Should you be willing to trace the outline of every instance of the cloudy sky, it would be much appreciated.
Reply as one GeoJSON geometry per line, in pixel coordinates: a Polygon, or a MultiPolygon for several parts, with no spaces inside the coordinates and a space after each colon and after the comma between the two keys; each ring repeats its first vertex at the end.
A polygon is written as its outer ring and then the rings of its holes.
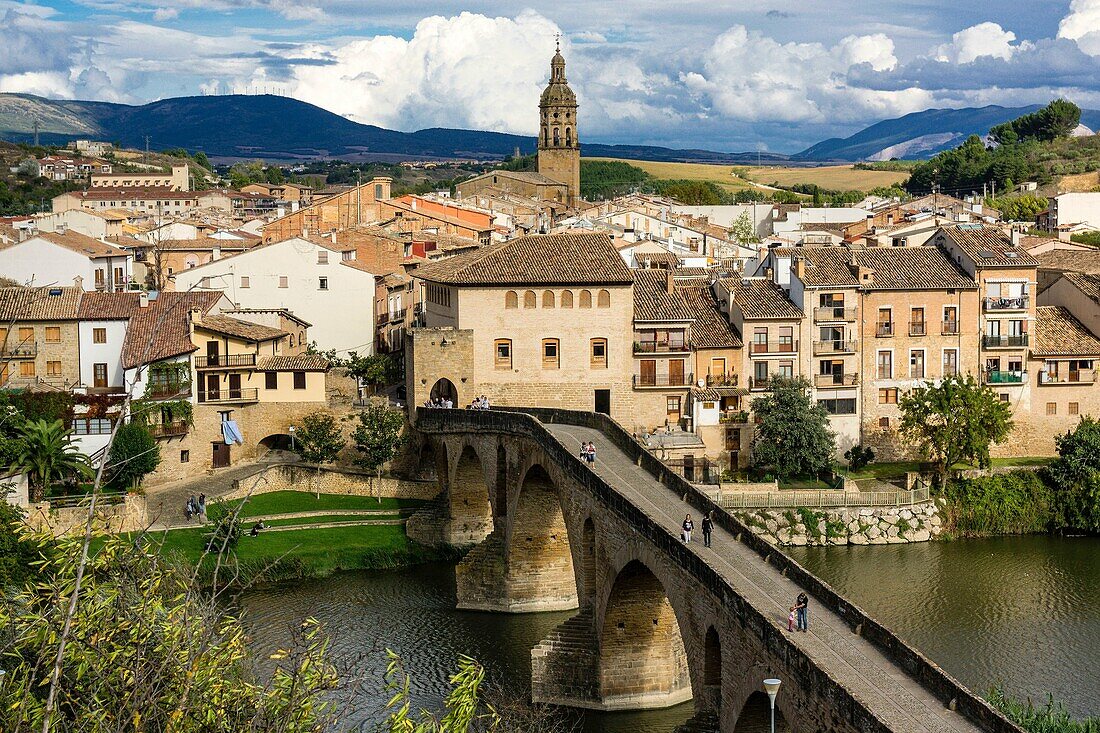
{"type": "Polygon", "coordinates": [[[407,131],[438,125],[534,134],[537,97],[546,80],[555,37],[560,32],[570,80],[581,102],[582,140],[791,153],[828,136],[848,135],[877,120],[931,107],[1029,104],[1064,95],[1085,107],[1100,108],[1100,0],[675,0],[532,0],[518,3],[499,0],[380,2],[373,0],[41,0],[37,3],[0,0],[0,91],[28,92],[50,97],[141,103],[165,97],[218,93],[278,93],[302,99],[358,121],[407,131]]]}

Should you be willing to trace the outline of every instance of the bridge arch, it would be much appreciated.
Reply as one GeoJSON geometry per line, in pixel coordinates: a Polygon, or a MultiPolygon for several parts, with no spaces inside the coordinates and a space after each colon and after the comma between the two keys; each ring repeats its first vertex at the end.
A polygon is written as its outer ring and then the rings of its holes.
{"type": "Polygon", "coordinates": [[[490,492],[483,463],[476,449],[467,442],[457,451],[458,455],[454,468],[450,473],[452,477],[448,484],[448,505],[452,536],[461,536],[468,542],[479,542],[485,538],[492,529],[493,517],[490,501],[490,492]]]}
{"type": "MultiPolygon", "coordinates": [[[[770,721],[770,704],[767,694],[761,690],[755,690],[750,693],[739,706],[736,719],[731,730],[735,733],[754,733],[761,730],[768,730],[770,721]]],[[[775,733],[791,733],[790,718],[784,714],[784,710],[787,706],[783,701],[782,689],[777,697],[775,711],[775,733]]]]}

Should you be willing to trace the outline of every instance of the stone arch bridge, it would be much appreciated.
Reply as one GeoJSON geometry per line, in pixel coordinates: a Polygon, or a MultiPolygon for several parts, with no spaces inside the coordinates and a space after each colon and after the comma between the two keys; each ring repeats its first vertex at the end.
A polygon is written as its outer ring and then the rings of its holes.
{"type": "Polygon", "coordinates": [[[542,409],[475,411],[418,408],[415,423],[424,460],[434,461],[442,489],[434,504],[408,520],[409,536],[422,542],[473,545],[456,570],[459,607],[507,612],[574,609],[578,611],[532,650],[532,694],[535,700],[592,709],[617,710],[663,707],[693,699],[695,728],[733,733],[747,705],[758,703],[762,680],[773,675],[785,681],[776,701],[778,717],[795,733],[990,731],[1020,733],[1020,729],[834,590],[714,506],[707,497],[664,466],[610,418],[600,414],[542,409]],[[716,524],[712,548],[704,548],[699,534],[691,545],[680,542],[679,523],[691,511],[698,527],[702,512],[713,510],[716,524]],[[787,633],[786,612],[800,589],[810,594],[810,633],[787,633]],[[598,458],[592,468],[578,458],[581,441],[594,441],[598,458]]]}

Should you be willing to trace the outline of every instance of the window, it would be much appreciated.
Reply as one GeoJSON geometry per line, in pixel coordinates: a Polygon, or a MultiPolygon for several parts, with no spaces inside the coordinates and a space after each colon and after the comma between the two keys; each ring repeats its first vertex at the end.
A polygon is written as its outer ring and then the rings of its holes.
{"type": "Polygon", "coordinates": [[[518,308],[518,294],[514,291],[508,291],[505,295],[505,309],[514,309],[518,308]]]}
{"type": "Polygon", "coordinates": [[[890,417],[881,417],[879,420],[879,427],[881,428],[888,429],[890,426],[890,417]]]}
{"type": "Polygon", "coordinates": [[[878,312],[876,330],[876,335],[880,337],[888,337],[893,336],[893,331],[892,312],[890,308],[880,308],[878,312]]]}
{"type": "Polygon", "coordinates": [[[924,350],[911,350],[910,353],[909,377],[915,379],[923,379],[925,376],[925,354],[924,350]]]}
{"type": "Polygon", "coordinates": [[[303,371],[295,371],[293,374],[293,388],[296,390],[302,390],[306,389],[306,373],[303,371]]]}
{"type": "Polygon", "coordinates": [[[288,277],[284,275],[279,277],[279,288],[288,288],[288,277]]]}
{"type": "Polygon", "coordinates": [[[882,388],[878,390],[878,400],[879,404],[896,404],[898,400],[898,388],[882,388]]]}
{"type": "Polygon", "coordinates": [[[666,399],[666,415],[671,418],[678,420],[681,412],[681,398],[678,396],[668,396],[666,399]]]}
{"type": "Polygon", "coordinates": [[[542,293],[542,307],[545,308],[551,308],[551,309],[555,307],[555,296],[553,291],[547,290],[542,293]]]}
{"type": "Polygon", "coordinates": [[[36,377],[35,363],[31,361],[20,362],[20,376],[25,378],[36,377]]]}
{"type": "Polygon", "coordinates": [[[855,398],[837,398],[835,399],[824,399],[817,401],[826,411],[829,415],[852,415],[856,414],[856,402],[855,398]]]}
{"type": "Polygon", "coordinates": [[[562,292],[560,300],[560,308],[573,308],[573,294],[571,290],[566,290],[562,292]]]}
{"type": "Polygon", "coordinates": [[[926,334],[925,311],[923,307],[916,307],[911,308],[910,327],[910,336],[923,336],[926,334]]]}
{"type": "Polygon", "coordinates": [[[537,304],[537,297],[534,291],[527,290],[524,294],[524,309],[531,309],[536,308],[537,304]]]}
{"type": "Polygon", "coordinates": [[[768,329],[765,327],[758,327],[753,330],[752,353],[766,353],[768,350],[768,329]]]}
{"type": "Polygon", "coordinates": [[[189,463],[189,449],[184,449],[180,451],[180,463],[189,463]]]}
{"type": "Polygon", "coordinates": [[[942,335],[957,335],[959,332],[958,317],[958,310],[956,306],[946,306],[944,309],[942,331],[942,335]]]}
{"type": "Polygon", "coordinates": [[[319,277],[319,290],[328,290],[328,277],[319,277]]]}
{"type": "Polygon", "coordinates": [[[999,397],[1001,402],[1005,402],[1005,403],[1009,402],[1010,397],[1008,393],[999,393],[999,397]]]}
{"type": "Polygon", "coordinates": [[[20,327],[18,333],[20,344],[26,344],[34,341],[34,331],[33,327],[20,327]]]}
{"type": "Polygon", "coordinates": [[[1068,405],[1068,414],[1073,416],[1079,415],[1079,402],[1069,402],[1068,405]]]}
{"type": "Polygon", "coordinates": [[[48,343],[59,343],[61,340],[61,336],[60,327],[54,326],[47,326],[45,329],[45,341],[48,343]]]}
{"type": "Polygon", "coordinates": [[[494,366],[498,369],[512,369],[512,343],[510,339],[499,339],[494,342],[494,366]]]}
{"type": "Polygon", "coordinates": [[[955,349],[945,349],[943,353],[943,370],[942,375],[945,377],[958,375],[958,351],[955,349]]]}
{"type": "Polygon", "coordinates": [[[888,351],[879,351],[877,355],[877,379],[893,379],[892,368],[892,352],[888,351]]]}
{"type": "Polygon", "coordinates": [[[329,254],[327,250],[318,250],[317,264],[322,265],[327,265],[329,261],[328,256],[329,254]]]}
{"type": "Polygon", "coordinates": [[[124,284],[124,275],[123,268],[119,267],[114,267],[114,285],[117,287],[124,284]]]}
{"type": "Polygon", "coordinates": [[[607,339],[601,338],[596,338],[591,340],[591,350],[590,367],[602,369],[607,368],[607,339]]]}
{"type": "Polygon", "coordinates": [[[605,289],[598,292],[598,299],[597,304],[599,308],[609,308],[611,299],[610,292],[605,289]]]}
{"type": "Polygon", "coordinates": [[[98,435],[109,434],[112,429],[112,420],[104,418],[77,418],[72,421],[72,430],[74,435],[98,435]]]}
{"type": "Polygon", "coordinates": [[[240,281],[240,286],[242,289],[246,289],[250,287],[250,281],[248,276],[241,276],[240,281]]]}
{"type": "Polygon", "coordinates": [[[61,361],[47,361],[47,376],[56,377],[61,376],[62,368],[61,361]]]}
{"type": "Polygon", "coordinates": [[[1047,402],[1046,405],[1046,414],[1049,416],[1053,416],[1057,414],[1057,404],[1054,402],[1047,402]]]}
{"type": "Polygon", "coordinates": [[[270,390],[274,390],[278,389],[278,372],[272,371],[265,371],[265,389],[270,390]]]}
{"type": "Polygon", "coordinates": [[[93,343],[100,344],[105,344],[107,341],[106,328],[93,328],[93,343]]]}
{"type": "Polygon", "coordinates": [[[581,308],[592,308],[592,296],[590,291],[586,290],[582,290],[580,293],[579,306],[581,308]]]}
{"type": "Polygon", "coordinates": [[[544,339],[542,342],[542,365],[544,369],[555,369],[559,368],[559,339],[544,339]]]}

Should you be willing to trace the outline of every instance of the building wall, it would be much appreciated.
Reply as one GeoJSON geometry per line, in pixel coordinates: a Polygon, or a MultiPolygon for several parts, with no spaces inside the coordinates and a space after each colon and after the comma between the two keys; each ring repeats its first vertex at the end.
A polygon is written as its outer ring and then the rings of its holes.
{"type": "Polygon", "coordinates": [[[379,212],[378,201],[389,199],[391,179],[386,178],[376,178],[371,181],[342,193],[326,198],[263,226],[263,243],[276,242],[305,233],[323,233],[344,229],[378,220],[379,212]]]}
{"type": "Polygon", "coordinates": [[[95,268],[91,259],[74,251],[40,238],[32,237],[24,241],[8,247],[0,258],[0,276],[8,277],[20,283],[38,286],[52,285],[63,286],[72,285],[75,277],[83,277],[83,288],[94,289],[94,280],[95,268]]]}
{"type": "Polygon", "coordinates": [[[99,363],[107,364],[107,387],[123,387],[125,372],[121,363],[122,348],[129,322],[120,320],[100,321],[86,321],[78,323],[79,343],[79,362],[80,382],[89,387],[94,386],[94,364],[99,363]],[[94,343],[94,331],[102,328],[106,333],[106,343],[94,343]]]}
{"type": "Polygon", "coordinates": [[[580,148],[568,148],[554,149],[541,147],[538,151],[538,172],[542,175],[567,185],[569,197],[566,203],[572,206],[576,205],[580,195],[580,148]]]}
{"type": "MultiPolygon", "coordinates": [[[[67,389],[80,382],[79,339],[77,321],[49,321],[17,322],[0,325],[0,329],[11,328],[6,344],[9,352],[22,344],[21,329],[32,329],[32,334],[26,342],[36,344],[37,354],[32,358],[14,358],[10,356],[0,357],[0,372],[6,371],[6,379],[0,379],[0,383],[11,388],[24,388],[43,385],[67,389]],[[60,341],[46,341],[46,328],[58,327],[60,341]],[[25,363],[34,363],[34,376],[22,376],[21,365],[25,363]],[[60,363],[60,372],[50,375],[49,369],[51,363],[60,363]]],[[[5,343],[1,333],[0,343],[5,343]]]]}
{"type": "Polygon", "coordinates": [[[187,165],[181,166],[172,166],[170,174],[154,173],[132,173],[101,175],[92,174],[91,179],[91,186],[97,188],[107,187],[126,188],[166,186],[178,191],[190,191],[189,169],[187,165]]]}

